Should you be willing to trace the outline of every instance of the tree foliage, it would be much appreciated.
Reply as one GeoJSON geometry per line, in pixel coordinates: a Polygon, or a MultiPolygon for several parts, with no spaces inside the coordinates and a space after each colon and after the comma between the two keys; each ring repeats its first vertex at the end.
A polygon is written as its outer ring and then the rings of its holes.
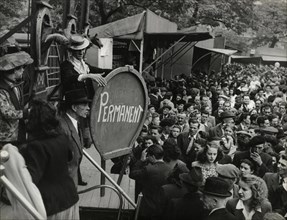
{"type": "Polygon", "coordinates": [[[22,9],[24,5],[26,2],[26,0],[1,0],[0,3],[0,25],[1,29],[9,29],[10,27],[15,25],[15,22],[18,23],[20,19],[21,21],[23,16],[23,11],[22,9]]]}
{"type": "Polygon", "coordinates": [[[255,7],[254,10],[255,24],[253,28],[256,32],[256,36],[252,44],[258,46],[269,45],[269,47],[274,47],[279,40],[279,39],[287,36],[287,0],[260,0],[260,4],[255,7]]]}

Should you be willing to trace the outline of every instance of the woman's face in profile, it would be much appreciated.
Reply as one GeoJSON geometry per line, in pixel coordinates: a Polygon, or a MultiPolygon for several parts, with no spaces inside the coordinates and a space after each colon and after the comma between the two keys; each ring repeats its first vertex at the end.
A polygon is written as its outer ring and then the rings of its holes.
{"type": "Polygon", "coordinates": [[[239,189],[238,193],[239,197],[242,201],[246,201],[252,198],[252,191],[249,185],[246,183],[242,181],[239,181],[239,189]]]}

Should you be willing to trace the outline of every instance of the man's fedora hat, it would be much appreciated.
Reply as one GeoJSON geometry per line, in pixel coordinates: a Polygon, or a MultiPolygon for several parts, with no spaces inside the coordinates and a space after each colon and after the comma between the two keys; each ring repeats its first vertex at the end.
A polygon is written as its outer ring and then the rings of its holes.
{"type": "Polygon", "coordinates": [[[73,104],[90,103],[91,101],[92,100],[88,99],[86,91],[83,89],[77,89],[75,90],[71,90],[66,92],[65,95],[65,103],[70,105],[73,104]]]}
{"type": "Polygon", "coordinates": [[[185,184],[194,186],[199,187],[201,187],[203,184],[203,176],[200,168],[198,167],[192,167],[189,173],[184,173],[179,175],[180,180],[185,183],[185,184]]]}
{"type": "Polygon", "coordinates": [[[219,177],[210,177],[206,179],[206,182],[203,190],[202,191],[204,194],[211,195],[219,197],[229,197],[233,194],[230,191],[230,185],[223,179],[219,177]]]}
{"type": "Polygon", "coordinates": [[[236,116],[230,111],[225,111],[221,113],[220,116],[221,119],[228,118],[233,118],[236,116]]]}
{"type": "Polygon", "coordinates": [[[33,60],[27,52],[21,51],[22,52],[18,52],[4,55],[5,56],[0,57],[0,71],[7,71],[12,70],[18,67],[28,65],[34,62],[33,61],[33,60]]]}
{"type": "Polygon", "coordinates": [[[77,34],[74,34],[73,36],[72,34],[70,38],[69,49],[74,50],[82,50],[86,48],[90,45],[90,41],[86,38],[81,35],[77,34]]]}

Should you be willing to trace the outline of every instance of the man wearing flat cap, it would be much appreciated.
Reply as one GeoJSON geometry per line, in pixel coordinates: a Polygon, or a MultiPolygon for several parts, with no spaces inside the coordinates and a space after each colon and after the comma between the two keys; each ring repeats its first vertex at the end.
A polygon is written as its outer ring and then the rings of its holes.
{"type": "Polygon", "coordinates": [[[239,198],[238,194],[239,188],[239,187],[236,183],[239,177],[240,172],[238,168],[235,165],[231,164],[219,164],[216,169],[217,173],[218,173],[218,177],[220,177],[226,181],[230,186],[230,191],[232,194],[233,198],[239,198]]]}
{"type": "Polygon", "coordinates": [[[25,139],[25,127],[23,119],[24,115],[23,99],[22,92],[19,86],[19,82],[21,82],[25,66],[30,64],[34,61],[27,52],[20,52],[9,54],[0,57],[0,143],[6,143],[8,142],[13,143],[17,146],[22,143],[25,139]]]}
{"type": "Polygon", "coordinates": [[[220,123],[214,127],[213,127],[209,129],[209,133],[208,135],[210,139],[219,139],[223,137],[224,133],[223,128],[225,125],[230,125],[228,126],[234,127],[235,125],[234,120],[235,116],[232,112],[228,111],[225,111],[221,113],[220,116],[221,123],[220,123]]]}
{"type": "Polygon", "coordinates": [[[87,118],[90,109],[88,104],[92,101],[88,99],[85,89],[78,89],[76,90],[72,90],[67,92],[65,98],[64,108],[64,112],[60,116],[60,123],[63,131],[67,135],[70,140],[72,144],[71,149],[73,153],[73,159],[69,163],[69,175],[73,178],[75,185],[87,185],[87,183],[82,180],[80,169],[80,164],[82,159],[83,153],[83,137],[80,126],[80,122],[81,118],[87,118]]]}
{"type": "Polygon", "coordinates": [[[239,168],[242,160],[245,159],[249,159],[254,165],[255,169],[254,174],[262,178],[265,174],[267,172],[273,172],[273,170],[272,157],[268,154],[263,152],[265,141],[266,143],[264,136],[260,135],[256,136],[255,136],[249,141],[248,145],[249,149],[245,151],[235,153],[233,160],[233,164],[237,167],[239,168]]]}

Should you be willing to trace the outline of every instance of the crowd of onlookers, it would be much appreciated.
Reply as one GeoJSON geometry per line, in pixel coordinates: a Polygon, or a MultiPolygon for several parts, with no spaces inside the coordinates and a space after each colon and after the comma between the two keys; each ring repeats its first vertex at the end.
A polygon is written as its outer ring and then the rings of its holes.
{"type": "Polygon", "coordinates": [[[287,88],[286,80],[287,69],[279,66],[262,66],[234,64],[229,64],[224,66],[220,74],[213,71],[209,74],[198,71],[192,72],[190,76],[180,75],[174,79],[166,81],[159,79],[147,81],[150,102],[144,125],[134,147],[129,161],[130,169],[129,176],[136,180],[136,195],[142,192],[143,196],[139,214],[141,219],[205,219],[276,220],[284,219],[287,212],[287,88]]]}

